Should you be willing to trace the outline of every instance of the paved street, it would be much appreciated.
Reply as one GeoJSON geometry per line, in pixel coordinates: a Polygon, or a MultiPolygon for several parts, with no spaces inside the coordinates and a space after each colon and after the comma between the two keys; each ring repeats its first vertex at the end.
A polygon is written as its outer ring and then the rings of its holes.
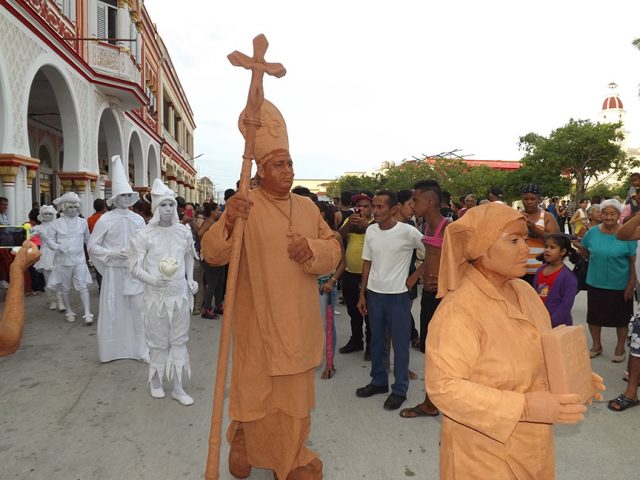
{"type": "MultiPolygon", "coordinates": [[[[185,407],[168,397],[162,400],[151,399],[147,386],[147,365],[138,362],[123,360],[100,365],[97,359],[96,327],[65,323],[63,314],[46,310],[46,298],[41,296],[26,298],[28,319],[22,348],[16,355],[0,359],[0,478],[5,479],[61,480],[118,479],[202,479],[206,456],[220,321],[192,317],[190,347],[192,378],[185,386],[195,400],[195,406],[185,407]]],[[[382,407],[385,396],[357,399],[355,389],[368,383],[368,363],[358,354],[336,356],[337,375],[331,380],[318,380],[317,385],[317,407],[314,413],[310,446],[319,452],[325,465],[325,478],[329,480],[369,479],[438,479],[438,441],[440,421],[432,418],[401,419],[396,412],[387,412],[382,407]]],[[[638,478],[636,459],[639,438],[640,408],[617,414],[609,411],[603,402],[590,407],[586,422],[576,427],[556,427],[558,479],[638,478]]],[[[604,398],[610,399],[623,391],[623,364],[612,364],[608,358],[615,343],[613,331],[606,331],[604,337],[605,354],[593,361],[594,370],[604,376],[608,389],[604,398]]],[[[344,307],[338,307],[342,315],[336,316],[339,347],[348,339],[348,319],[344,307]]],[[[424,390],[422,379],[411,382],[407,407],[423,400],[424,390]]],[[[584,323],[587,294],[583,292],[577,297],[573,320],[584,323]]],[[[411,368],[423,377],[423,355],[412,349],[411,368]]],[[[222,453],[222,479],[232,478],[226,470],[227,445],[225,441],[222,453]]],[[[273,479],[270,472],[254,470],[253,479],[273,479]]],[[[94,285],[92,289],[93,307],[97,314],[98,295],[94,285]]],[[[418,303],[413,306],[416,317],[418,303]]]]}

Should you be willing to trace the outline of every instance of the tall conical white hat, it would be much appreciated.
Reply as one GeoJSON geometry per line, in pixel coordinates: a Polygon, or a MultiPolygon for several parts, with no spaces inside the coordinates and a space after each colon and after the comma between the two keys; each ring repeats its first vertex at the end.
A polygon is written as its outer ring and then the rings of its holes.
{"type": "Polygon", "coordinates": [[[161,179],[157,178],[154,181],[151,191],[151,198],[152,200],[151,205],[152,211],[156,212],[155,211],[162,201],[169,199],[175,201],[175,192],[163,183],[161,179]]]}
{"type": "Polygon", "coordinates": [[[126,175],[119,155],[115,155],[111,159],[109,174],[112,184],[111,183],[112,197],[107,200],[107,203],[110,207],[117,195],[130,193],[136,195],[136,202],[139,197],[139,193],[133,191],[129,183],[126,175]]]}

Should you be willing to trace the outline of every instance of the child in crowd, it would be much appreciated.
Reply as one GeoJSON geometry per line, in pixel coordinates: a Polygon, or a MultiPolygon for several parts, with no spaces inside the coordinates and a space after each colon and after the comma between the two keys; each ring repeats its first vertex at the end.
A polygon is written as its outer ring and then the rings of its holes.
{"type": "Polygon", "coordinates": [[[544,263],[537,271],[534,278],[534,286],[550,314],[553,329],[562,324],[572,326],[571,311],[578,288],[577,278],[564,263],[564,258],[568,257],[574,263],[578,260],[578,254],[572,247],[570,238],[566,235],[561,233],[557,233],[547,236],[542,257],[544,263]]]}
{"type": "Polygon", "coordinates": [[[631,206],[631,211],[636,212],[640,211],[640,173],[636,172],[631,174],[630,179],[631,185],[628,191],[626,199],[625,204],[631,206]]]}

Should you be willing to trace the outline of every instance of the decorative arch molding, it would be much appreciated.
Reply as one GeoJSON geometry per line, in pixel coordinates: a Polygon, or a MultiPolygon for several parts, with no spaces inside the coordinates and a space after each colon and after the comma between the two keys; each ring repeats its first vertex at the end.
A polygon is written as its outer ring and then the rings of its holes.
{"type": "Polygon", "coordinates": [[[100,137],[100,128],[104,128],[105,132],[107,152],[107,156],[106,160],[108,165],[112,156],[119,155],[122,161],[124,158],[124,154],[122,128],[121,122],[117,113],[108,103],[104,103],[99,109],[97,117],[97,123],[95,151],[95,157],[99,161],[94,171],[98,171],[100,167],[99,147],[100,137]]]}
{"type": "Polygon", "coordinates": [[[147,160],[148,182],[148,186],[151,186],[153,182],[156,178],[161,178],[161,171],[159,154],[158,150],[153,143],[149,145],[147,160]]]}
{"type": "Polygon", "coordinates": [[[128,171],[128,166],[133,160],[133,164],[135,172],[135,177],[128,179],[137,186],[143,186],[145,183],[144,152],[142,146],[141,136],[137,129],[132,129],[127,144],[127,161],[125,161],[125,171],[128,171]]]}
{"type": "Polygon", "coordinates": [[[79,120],[79,113],[77,107],[77,99],[71,86],[72,82],[63,68],[56,64],[60,61],[51,54],[44,54],[37,57],[29,68],[25,77],[28,86],[21,110],[23,122],[23,145],[29,146],[27,124],[29,103],[34,80],[38,72],[42,72],[52,87],[60,114],[65,155],[64,170],[73,171],[80,170],[81,162],[81,146],[82,130],[79,120]]]}

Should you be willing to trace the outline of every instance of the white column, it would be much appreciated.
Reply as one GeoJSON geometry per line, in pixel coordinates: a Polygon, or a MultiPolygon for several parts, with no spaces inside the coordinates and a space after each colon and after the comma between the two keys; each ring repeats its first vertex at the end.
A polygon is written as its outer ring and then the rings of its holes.
{"type": "Polygon", "coordinates": [[[12,181],[5,181],[3,178],[3,196],[7,198],[8,204],[7,214],[11,225],[15,225],[16,219],[16,215],[17,209],[16,209],[15,186],[15,176],[12,181]]]}
{"type": "MultiPolygon", "coordinates": [[[[124,0],[118,0],[117,19],[117,26],[116,30],[117,34],[117,38],[125,39],[130,37],[130,31],[129,27],[130,23],[130,18],[129,13],[124,0]]],[[[127,49],[131,49],[130,48],[129,42],[118,42],[118,45],[127,49]]]]}

